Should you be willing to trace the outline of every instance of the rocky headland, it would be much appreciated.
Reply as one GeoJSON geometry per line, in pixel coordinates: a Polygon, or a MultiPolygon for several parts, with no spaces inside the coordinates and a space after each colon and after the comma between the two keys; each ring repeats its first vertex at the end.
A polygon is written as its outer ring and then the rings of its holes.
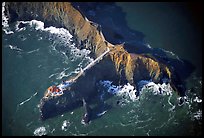
{"type": "MultiPolygon", "coordinates": [[[[117,84],[123,84],[129,82],[131,85],[136,86],[139,80],[148,80],[152,79],[152,81],[157,82],[161,82],[163,78],[168,78],[171,85],[174,90],[181,96],[185,96],[185,91],[183,87],[181,87],[182,83],[180,79],[176,73],[171,67],[155,57],[147,54],[143,54],[133,53],[128,52],[123,44],[113,44],[107,41],[104,36],[102,32],[102,27],[98,24],[91,21],[78,10],[74,8],[72,3],[66,2],[6,2],[5,9],[5,13],[9,18],[10,23],[14,22],[18,20],[39,20],[44,22],[46,27],[47,26],[64,27],[72,34],[77,47],[80,49],[85,48],[91,51],[91,56],[95,58],[99,57],[108,47],[111,51],[97,64],[80,77],[76,81],[70,89],[75,92],[66,93],[59,97],[41,100],[41,106],[42,118],[46,119],[55,115],[63,112],[68,109],[70,103],[75,106],[70,107],[72,108],[83,105],[82,99],[90,99],[90,95],[94,96],[96,88],[96,83],[100,80],[110,80],[117,84]]],[[[111,30],[108,34],[107,38],[111,40],[120,36],[121,35],[115,35],[111,30]]]]}

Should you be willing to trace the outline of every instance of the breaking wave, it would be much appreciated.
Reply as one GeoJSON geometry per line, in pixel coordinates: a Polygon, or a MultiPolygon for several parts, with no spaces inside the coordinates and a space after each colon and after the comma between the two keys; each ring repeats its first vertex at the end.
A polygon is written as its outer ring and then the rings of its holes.
{"type": "MultiPolygon", "coordinates": [[[[129,98],[130,100],[134,102],[134,101],[138,100],[139,96],[137,97],[136,95],[137,91],[134,86],[133,86],[128,83],[124,85],[118,85],[120,86],[113,85],[111,81],[106,80],[104,81],[100,81],[99,84],[103,86],[107,89],[107,92],[118,96],[121,96],[129,98]]],[[[139,93],[141,93],[140,95],[144,92],[148,90],[149,91],[151,91],[153,95],[172,95],[172,93],[173,89],[171,88],[170,84],[164,84],[166,83],[160,84],[158,83],[157,85],[156,83],[149,81],[143,80],[138,83],[138,87],[141,87],[141,89],[139,93]]]]}
{"type": "Polygon", "coordinates": [[[43,126],[41,127],[40,127],[36,129],[35,128],[34,135],[35,136],[42,136],[47,134],[46,128],[43,126]]]}
{"type": "MultiPolygon", "coordinates": [[[[52,123],[46,121],[43,125],[34,119],[30,118],[24,120],[26,121],[25,126],[33,129],[32,132],[35,136],[41,136],[49,134],[56,133],[55,135],[63,133],[66,135],[84,135],[97,134],[97,132],[102,132],[106,130],[121,128],[121,130],[130,126],[131,134],[138,134],[140,131],[142,135],[151,135],[160,134],[159,131],[169,124],[180,124],[178,117],[176,119],[175,110],[179,110],[172,99],[174,98],[172,89],[169,84],[158,84],[149,81],[143,80],[139,82],[140,92],[139,99],[136,95],[137,91],[133,86],[128,83],[124,85],[113,85],[111,81],[106,80],[98,82],[104,88],[106,93],[114,95],[117,97],[130,104],[130,108],[126,113],[126,109],[120,109],[120,115],[113,113],[110,115],[106,109],[96,114],[97,116],[102,118],[102,122],[100,119],[85,127],[79,125],[81,121],[78,121],[80,114],[73,115],[73,112],[70,113],[71,115],[66,114],[61,116],[62,120],[59,121],[59,118],[54,118],[52,123]],[[148,92],[152,96],[156,96],[154,98],[159,99],[152,107],[153,97],[146,97],[148,92]],[[49,123],[53,126],[50,131],[44,124],[49,123]],[[160,115],[160,111],[164,111],[164,114],[160,115]],[[135,108],[135,103],[139,105],[135,108]],[[111,118],[107,118],[112,115],[114,116],[111,118]],[[163,104],[163,99],[164,97],[165,101],[163,104]],[[138,104],[140,101],[142,105],[138,104]],[[72,114],[74,117],[70,118],[72,114]],[[159,121],[163,119],[163,122],[159,121]],[[108,116],[103,116],[105,114],[108,116]],[[93,127],[93,129],[89,128],[93,127]]],[[[3,1],[2,6],[2,29],[6,37],[9,37],[17,34],[17,38],[24,43],[32,36],[29,31],[34,31],[37,35],[37,41],[49,40],[51,43],[46,50],[49,50],[50,54],[54,55],[57,53],[63,60],[63,67],[55,67],[51,73],[49,73],[47,77],[55,81],[63,79],[78,73],[80,69],[84,67],[94,60],[90,56],[89,58],[90,51],[85,49],[78,49],[73,41],[73,36],[64,28],[58,28],[51,26],[45,28],[43,22],[35,20],[27,21],[17,21],[14,26],[8,24],[8,17],[4,14],[5,10],[5,4],[3,1]],[[71,63],[77,63],[74,65],[71,63]],[[28,31],[28,33],[23,31],[28,31]]],[[[24,46],[15,44],[8,44],[3,47],[15,52],[17,52],[22,56],[26,55],[29,56],[33,55],[38,56],[42,49],[42,47],[36,47],[32,49],[26,49],[24,46]]],[[[24,106],[32,102],[33,103],[37,103],[40,101],[34,101],[38,98],[32,98],[38,94],[36,92],[26,99],[24,99],[19,103],[17,103],[17,108],[22,107],[21,109],[23,115],[29,111],[37,115],[35,109],[30,110],[24,106]]],[[[198,105],[202,105],[202,98],[198,95],[194,95],[187,98],[186,104],[189,109],[192,109],[193,104],[198,105]]],[[[193,120],[202,120],[202,110],[201,109],[190,112],[191,118],[193,120]]],[[[40,70],[44,68],[46,73],[47,69],[45,64],[41,63],[35,66],[40,70]]],[[[164,51],[171,56],[180,60],[172,51],[164,51]]],[[[147,42],[146,47],[151,48],[151,47],[147,42]]],[[[181,114],[182,117],[187,115],[185,111],[185,114],[181,114]]],[[[202,88],[202,80],[199,81],[202,88]]],[[[103,92],[100,98],[103,100],[103,92]]],[[[43,87],[47,87],[46,83],[43,87]]],[[[181,110],[184,107],[180,107],[181,110]]],[[[19,127],[17,125],[13,127],[19,127]]],[[[21,112],[16,112],[16,114],[21,112]]]]}
{"type": "Polygon", "coordinates": [[[61,128],[63,131],[67,131],[70,126],[72,123],[70,121],[66,120],[64,120],[61,128]]]}
{"type": "Polygon", "coordinates": [[[5,2],[2,2],[2,28],[6,35],[7,34],[11,34],[15,33],[12,31],[11,30],[9,27],[8,20],[10,19],[5,15],[4,11],[5,13],[5,2]]]}
{"type": "MultiPolygon", "coordinates": [[[[49,76],[49,78],[54,77],[54,75],[56,79],[60,80],[65,77],[68,77],[74,74],[77,74],[80,70],[82,68],[94,60],[88,55],[92,52],[86,49],[78,49],[72,39],[73,37],[69,32],[69,31],[64,28],[57,28],[52,26],[48,27],[45,28],[43,22],[35,20],[30,20],[32,21],[17,21],[15,24],[14,28],[15,28],[13,33],[19,33],[28,30],[32,30],[39,31],[38,40],[40,41],[43,39],[47,39],[52,43],[49,50],[51,54],[58,53],[64,59],[63,63],[65,64],[69,64],[72,62],[78,63],[74,70],[69,68],[65,68],[60,72],[54,73],[49,76]],[[42,33],[47,33],[45,34],[42,33]]],[[[25,50],[25,48],[11,45],[6,46],[13,50],[15,50],[21,54],[33,54],[40,51],[40,48],[28,50],[25,50]]],[[[28,37],[32,37],[31,36],[28,32],[28,36],[22,35],[24,34],[19,34],[18,37],[22,40],[20,41],[25,41],[28,37]]],[[[2,20],[2,25],[4,24],[5,27],[10,29],[7,20],[9,19],[4,16],[6,20],[3,22],[2,20]]]]}

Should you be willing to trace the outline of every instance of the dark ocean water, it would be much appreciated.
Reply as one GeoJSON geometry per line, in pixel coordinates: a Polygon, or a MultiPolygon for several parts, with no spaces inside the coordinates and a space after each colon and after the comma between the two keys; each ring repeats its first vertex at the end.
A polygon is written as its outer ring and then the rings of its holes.
{"type": "MultiPolygon", "coordinates": [[[[97,113],[100,117],[92,121],[89,125],[85,126],[81,124],[81,118],[83,113],[83,109],[79,108],[47,120],[42,122],[39,118],[39,113],[38,104],[43,95],[45,90],[51,85],[61,83],[62,79],[66,79],[76,74],[93,60],[89,56],[89,50],[80,50],[75,47],[71,34],[65,29],[52,27],[44,28],[43,22],[35,21],[24,22],[26,26],[19,29],[18,22],[2,27],[2,134],[5,135],[91,135],[201,135],[202,117],[202,84],[201,67],[202,63],[200,57],[202,54],[200,50],[201,39],[198,33],[196,38],[196,28],[186,19],[188,18],[176,10],[172,10],[171,6],[160,4],[143,4],[118,3],[115,5],[106,5],[106,9],[110,9],[119,6],[126,15],[120,18],[125,18],[129,27],[145,34],[145,38],[151,47],[158,48],[174,53],[175,55],[170,54],[171,57],[188,60],[197,68],[186,79],[188,101],[182,106],[178,106],[178,96],[167,87],[168,93],[161,95],[155,95],[154,89],[157,85],[150,89],[144,89],[139,101],[130,96],[126,93],[128,89],[134,90],[128,84],[122,87],[117,94],[103,102],[109,107],[102,112],[97,113]]],[[[99,90],[103,93],[97,98],[109,96],[110,92],[110,85],[106,86],[100,85],[99,90]]],[[[93,16],[94,11],[90,12],[93,16]]],[[[95,13],[97,16],[97,8],[95,13]]]]}
{"type": "Polygon", "coordinates": [[[125,3],[117,3],[117,5],[121,7],[122,11],[126,13],[125,18],[129,27],[135,30],[141,31],[145,36],[145,40],[154,48],[162,48],[166,50],[170,51],[179,56],[179,58],[187,60],[197,67],[195,71],[198,76],[202,76],[202,29],[201,22],[202,22],[200,18],[202,17],[201,13],[201,6],[197,3],[184,3],[168,2],[164,3],[160,2],[151,2],[125,3]]]}

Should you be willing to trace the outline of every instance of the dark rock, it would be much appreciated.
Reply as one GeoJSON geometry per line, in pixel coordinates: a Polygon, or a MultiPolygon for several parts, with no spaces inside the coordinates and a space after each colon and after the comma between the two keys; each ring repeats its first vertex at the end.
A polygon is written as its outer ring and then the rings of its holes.
{"type": "MultiPolygon", "coordinates": [[[[175,75],[175,71],[166,64],[161,62],[155,58],[147,55],[143,54],[130,53],[125,49],[123,44],[118,45],[116,44],[114,45],[105,40],[102,32],[104,28],[103,26],[101,27],[95,23],[88,21],[86,17],[73,7],[71,3],[65,2],[6,2],[6,14],[10,17],[9,21],[13,22],[17,20],[29,20],[33,19],[40,20],[45,22],[45,27],[50,25],[58,27],[63,27],[69,30],[69,31],[73,36],[75,43],[81,48],[85,48],[91,50],[91,56],[95,58],[99,57],[108,47],[111,51],[97,64],[89,70],[87,70],[86,74],[79,77],[76,81],[71,87],[69,91],[65,92],[62,96],[45,98],[42,98],[40,105],[41,116],[43,120],[44,119],[58,115],[63,112],[70,110],[77,107],[82,106],[82,98],[89,100],[97,94],[96,83],[100,80],[109,80],[115,83],[119,84],[123,84],[129,82],[130,84],[135,86],[140,80],[148,80],[152,79],[156,83],[161,81],[164,76],[168,79],[171,85],[181,96],[185,95],[185,90],[178,85],[182,84],[178,76],[179,75],[175,75]],[[74,96],[71,95],[74,93],[74,96]]],[[[106,27],[106,34],[110,36],[107,38],[122,40],[125,36],[120,33],[116,33],[112,30],[108,31],[107,26],[106,27]]],[[[84,120],[85,122],[89,121],[89,117],[85,113],[84,120]]],[[[91,2],[89,6],[92,6],[91,2]]],[[[20,25],[21,27],[24,25],[20,25]]]]}

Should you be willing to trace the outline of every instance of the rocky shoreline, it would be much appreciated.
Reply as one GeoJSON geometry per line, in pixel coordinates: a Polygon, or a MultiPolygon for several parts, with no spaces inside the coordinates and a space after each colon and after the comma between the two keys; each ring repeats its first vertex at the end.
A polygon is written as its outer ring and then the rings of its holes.
{"type": "MultiPolygon", "coordinates": [[[[44,118],[50,118],[50,112],[54,113],[55,112],[60,112],[60,113],[66,109],[67,110],[69,104],[76,105],[82,105],[82,99],[89,99],[90,95],[94,95],[96,88],[96,82],[103,80],[110,80],[117,84],[122,84],[128,82],[132,85],[136,87],[137,83],[141,80],[151,80],[157,83],[161,82],[163,78],[167,78],[174,89],[181,96],[185,96],[185,91],[183,87],[181,87],[182,83],[172,68],[159,61],[159,60],[151,56],[143,54],[130,53],[124,48],[124,44],[113,44],[107,41],[104,36],[102,32],[102,28],[100,25],[88,20],[80,11],[74,8],[72,3],[66,2],[10,2],[6,2],[5,7],[5,13],[9,18],[9,24],[18,20],[39,20],[45,22],[45,26],[64,27],[73,35],[78,48],[85,48],[91,51],[92,58],[98,58],[108,47],[110,51],[104,59],[98,64],[86,72],[86,75],[80,77],[72,87],[71,90],[75,91],[74,95],[71,93],[65,94],[59,98],[52,98],[47,100],[43,99],[41,101],[41,110],[44,118]],[[54,105],[52,109],[48,108],[55,103],[59,102],[62,103],[55,106],[54,105]],[[70,94],[72,98],[68,98],[69,96],[70,94]],[[77,101],[78,104],[74,103],[77,101]],[[64,99],[62,98],[67,98],[69,99],[64,99]]],[[[108,37],[109,40],[114,40],[114,38],[121,37],[121,35],[115,35],[114,33],[110,33],[108,37]]]]}
{"type": "MultiPolygon", "coordinates": [[[[5,7],[6,9],[6,14],[9,18],[9,22],[13,22],[17,20],[33,20],[31,19],[41,20],[45,22],[45,26],[53,25],[57,27],[65,27],[74,37],[77,43],[77,46],[91,50],[91,53],[95,59],[102,54],[108,46],[112,51],[109,55],[110,60],[117,66],[116,69],[123,66],[134,69],[131,65],[126,63],[130,62],[134,62],[134,57],[139,57],[144,64],[151,64],[159,69],[158,61],[149,57],[139,54],[130,54],[124,49],[124,45],[120,44],[114,45],[106,41],[101,30],[100,25],[90,21],[77,10],[73,7],[71,3],[65,2],[39,2],[41,3],[36,2],[32,3],[28,2],[18,3],[20,2],[12,2],[10,3],[6,3],[5,7]],[[123,62],[118,62],[119,60],[123,60],[123,62]],[[115,56],[119,54],[121,56],[115,56]],[[137,55],[135,56],[129,56],[131,55],[137,55]],[[128,59],[131,60],[132,61],[128,61],[128,59]]],[[[132,64],[137,64],[136,62],[132,64]]],[[[124,68],[120,70],[125,70],[124,68]]]]}

